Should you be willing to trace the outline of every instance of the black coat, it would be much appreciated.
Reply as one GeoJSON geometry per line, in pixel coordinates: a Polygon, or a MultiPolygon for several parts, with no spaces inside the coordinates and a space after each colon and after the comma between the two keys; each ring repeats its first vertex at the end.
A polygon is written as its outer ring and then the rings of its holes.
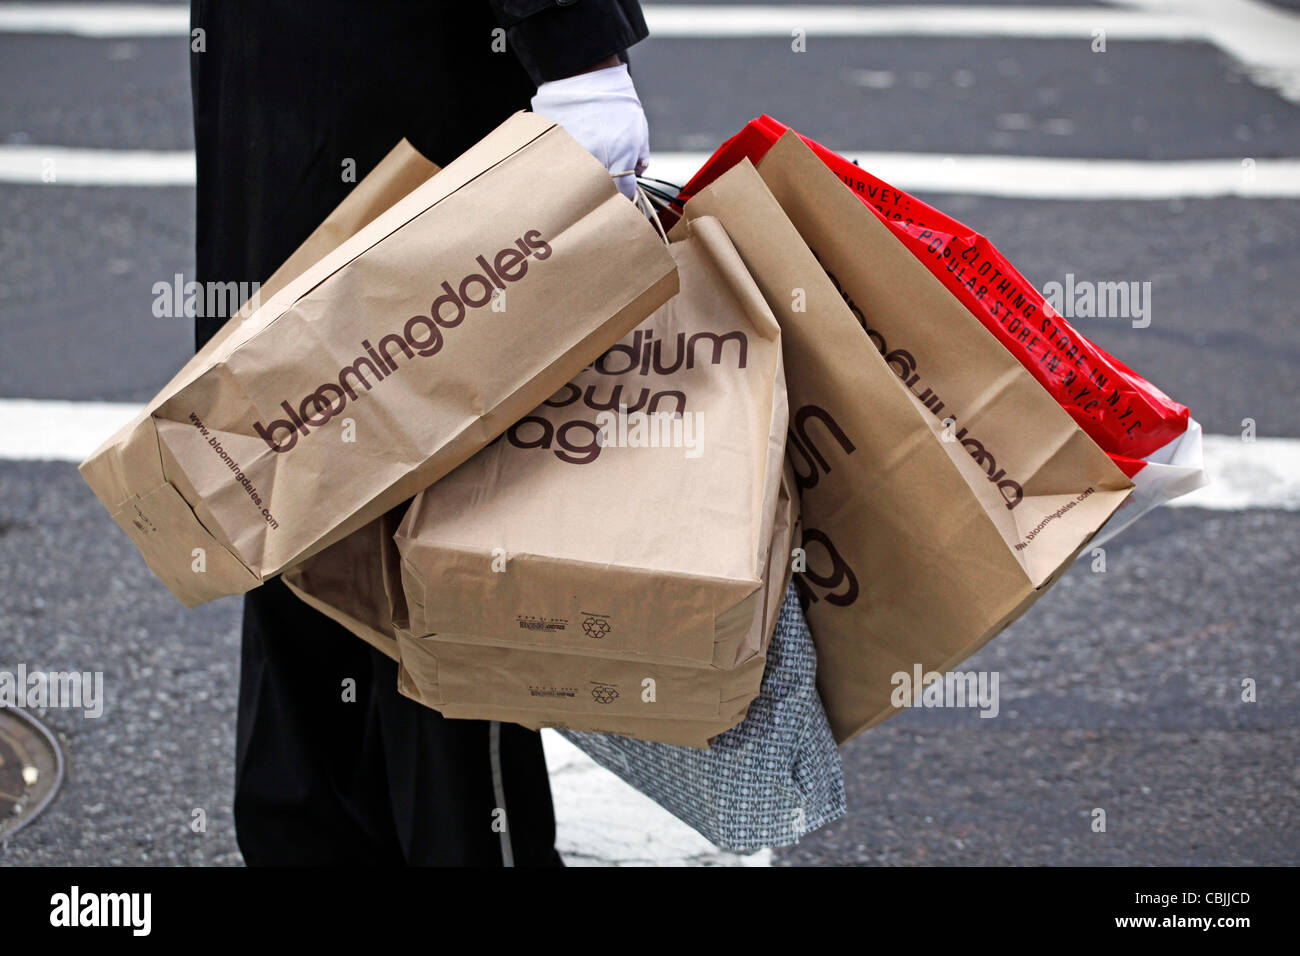
{"type": "MultiPolygon", "coordinates": [[[[197,168],[197,277],[200,282],[263,282],[402,137],[443,166],[517,110],[526,108],[537,83],[583,70],[631,46],[648,32],[636,0],[194,0],[192,76],[197,168]],[[506,52],[493,52],[493,30],[505,30],[506,52]],[[354,163],[355,177],[343,176],[347,161],[354,163]]],[[[277,578],[245,596],[234,809],[239,844],[249,864],[546,864],[555,863],[553,810],[539,735],[516,726],[448,719],[397,694],[394,663],[297,599],[277,578]],[[345,680],[356,686],[356,702],[339,700],[345,680]]],[[[199,318],[195,336],[202,345],[225,317],[199,318]]]]}

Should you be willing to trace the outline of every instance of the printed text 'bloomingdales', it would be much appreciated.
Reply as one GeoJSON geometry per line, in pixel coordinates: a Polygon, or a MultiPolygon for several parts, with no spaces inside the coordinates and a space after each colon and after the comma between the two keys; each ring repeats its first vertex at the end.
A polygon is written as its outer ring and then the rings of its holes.
{"type": "Polygon", "coordinates": [[[358,399],[357,383],[367,391],[399,369],[398,358],[428,357],[438,354],[444,343],[442,329],[452,329],[464,322],[468,309],[476,309],[488,304],[498,292],[527,275],[530,257],[543,261],[551,256],[553,250],[538,230],[528,230],[513,245],[500,250],[490,260],[483,254],[474,259],[482,271],[468,274],[455,286],[445,280],[439,285],[443,293],[433,300],[428,315],[415,315],[406,320],[400,331],[394,331],[380,338],[377,345],[364,338],[360,344],[365,353],[339,371],[335,380],[324,382],[294,405],[287,399],[280,403],[287,417],[264,424],[259,420],[252,427],[273,451],[283,453],[295,447],[300,436],[309,436],[312,427],[318,428],[343,411],[349,401],[358,399]]]}

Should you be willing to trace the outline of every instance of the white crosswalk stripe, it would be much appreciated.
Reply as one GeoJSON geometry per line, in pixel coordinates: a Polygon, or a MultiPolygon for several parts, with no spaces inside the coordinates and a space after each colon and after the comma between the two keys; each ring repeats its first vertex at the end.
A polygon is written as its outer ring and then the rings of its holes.
{"type": "MultiPolygon", "coordinates": [[[[1300,198],[1300,159],[1226,159],[1183,161],[1149,161],[934,154],[849,151],[846,155],[886,182],[911,192],[932,193],[940,192],[1019,198],[1075,200],[1163,200],[1177,198],[1300,198]]],[[[195,177],[193,152],[66,148],[31,145],[0,145],[0,182],[62,186],[168,187],[193,185],[195,177]]],[[[663,152],[652,155],[649,174],[682,185],[705,163],[708,152],[663,152]]]]}

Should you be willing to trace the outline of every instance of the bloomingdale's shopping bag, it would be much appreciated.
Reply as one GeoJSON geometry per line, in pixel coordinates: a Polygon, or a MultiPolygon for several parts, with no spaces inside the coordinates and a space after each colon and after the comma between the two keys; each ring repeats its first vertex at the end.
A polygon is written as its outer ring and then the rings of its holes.
{"type": "MultiPolygon", "coordinates": [[[[964,309],[980,321],[1134,482],[1135,490],[1093,540],[1094,546],[1108,539],[1151,509],[1206,484],[1201,428],[1185,407],[1074,329],[986,237],[766,115],[752,121],[716,151],[681,193],[686,199],[743,158],[790,188],[779,198],[803,234],[826,211],[810,204],[830,194],[822,177],[811,176],[807,157],[800,157],[797,173],[768,173],[763,162],[779,139],[799,138],[879,223],[871,244],[839,251],[834,271],[869,268],[885,234],[893,235],[902,249],[922,263],[964,309]]],[[[892,347],[897,336],[877,326],[892,347]]],[[[787,159],[797,154],[787,144],[783,150],[787,159]]],[[[900,376],[912,376],[900,365],[900,376]]],[[[899,361],[907,362],[905,347],[899,361]]]]}
{"type": "MultiPolygon", "coordinates": [[[[886,360],[749,161],[745,159],[685,204],[687,220],[703,215],[720,218],[781,324],[790,404],[789,452],[801,490],[807,569],[802,576],[809,624],[818,648],[820,692],[837,739],[843,741],[893,714],[894,674],[947,670],[982,646],[1033,602],[1127,497],[1133,485],[978,322],[963,312],[946,331],[946,348],[971,367],[981,387],[968,398],[969,430],[960,440],[886,360]]],[[[917,325],[927,321],[927,309],[944,307],[948,295],[918,262],[907,255],[867,277],[889,291],[890,300],[910,305],[917,325]]]]}
{"type": "Polygon", "coordinates": [[[421,184],[287,284],[194,360],[133,420],[82,464],[82,474],[164,583],[187,605],[247,590],[391,509],[457,466],[569,379],[676,291],[676,268],[650,224],[618,193],[603,166],[553,122],[520,112],[432,178],[421,184]]]}
{"type": "MultiPolygon", "coordinates": [[[[418,638],[403,626],[403,606],[393,605],[400,662],[398,690],[451,718],[507,720],[533,729],[556,728],[619,736],[689,748],[708,748],[715,736],[737,725],[746,716],[769,667],[768,646],[790,576],[786,557],[797,532],[798,500],[788,465],[781,486],[761,594],[761,613],[752,614],[744,643],[759,648],[731,668],[668,664],[636,658],[599,656],[591,652],[573,653],[529,646],[494,646],[481,641],[461,642],[453,635],[418,638]]],[[[673,623],[664,622],[666,638],[673,623]]]]}
{"type": "Polygon", "coordinates": [[[719,848],[742,853],[797,843],[801,836],[843,816],[847,809],[840,757],[816,688],[817,655],[793,585],[786,592],[771,640],[761,690],[740,724],[714,737],[707,751],[607,734],[563,732],[565,737],[596,761],[682,820],[719,848]]]}

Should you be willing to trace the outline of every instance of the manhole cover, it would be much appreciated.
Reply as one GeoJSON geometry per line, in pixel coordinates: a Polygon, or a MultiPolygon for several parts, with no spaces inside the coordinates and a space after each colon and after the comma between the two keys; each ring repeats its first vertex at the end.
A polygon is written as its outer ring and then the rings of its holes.
{"type": "Polygon", "coordinates": [[[0,837],[7,837],[31,821],[51,802],[61,783],[63,774],[63,757],[55,739],[43,725],[22,711],[5,708],[0,710],[0,837]]]}

